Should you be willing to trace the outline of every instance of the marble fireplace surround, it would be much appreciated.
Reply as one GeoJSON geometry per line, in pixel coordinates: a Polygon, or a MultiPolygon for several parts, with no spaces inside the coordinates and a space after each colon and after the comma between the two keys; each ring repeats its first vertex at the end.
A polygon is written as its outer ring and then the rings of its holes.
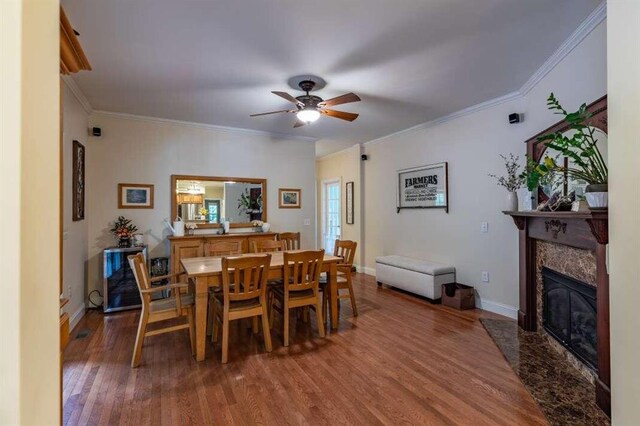
{"type": "MultiPolygon", "coordinates": [[[[610,346],[609,315],[609,278],[606,267],[606,246],[608,242],[608,211],[588,212],[503,212],[512,217],[519,231],[519,299],[518,324],[524,331],[539,331],[546,334],[542,326],[542,288],[541,267],[545,266],[556,271],[596,286],[597,296],[597,330],[598,342],[597,346],[598,358],[597,375],[572,356],[565,357],[588,378],[594,380],[596,389],[595,401],[605,413],[610,414],[610,346]]],[[[548,341],[566,355],[570,353],[549,335],[548,341]]]]}
{"type": "MultiPolygon", "coordinates": [[[[597,268],[595,252],[588,250],[541,240],[536,243],[536,314],[538,326],[543,324],[543,304],[544,288],[542,268],[546,267],[597,288],[597,268]]],[[[551,346],[558,352],[591,383],[595,384],[597,374],[583,363],[544,329],[544,327],[540,326],[537,331],[548,339],[551,346]]]]}

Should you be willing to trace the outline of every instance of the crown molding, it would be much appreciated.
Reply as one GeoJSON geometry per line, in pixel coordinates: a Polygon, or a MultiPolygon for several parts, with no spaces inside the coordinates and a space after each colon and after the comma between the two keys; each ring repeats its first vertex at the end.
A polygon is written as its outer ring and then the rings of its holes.
{"type": "Polygon", "coordinates": [[[491,108],[504,103],[518,99],[522,96],[519,91],[515,91],[500,97],[495,98],[457,111],[418,125],[363,143],[362,145],[367,146],[378,144],[390,138],[413,132],[430,128],[477,112],[486,109],[491,108]]]}
{"type": "Polygon", "coordinates": [[[155,117],[116,112],[100,110],[94,110],[92,115],[95,117],[109,117],[137,121],[176,125],[188,127],[220,131],[230,133],[237,133],[262,136],[268,136],[281,138],[287,140],[314,142],[318,140],[318,138],[302,136],[293,136],[288,134],[232,127],[193,122],[155,117]]]}
{"type": "Polygon", "coordinates": [[[600,24],[607,18],[607,4],[606,0],[601,3],[561,45],[529,79],[521,88],[520,92],[523,96],[527,94],[550,72],[563,60],[600,24]]]}
{"type": "MultiPolygon", "coordinates": [[[[489,100],[427,122],[362,143],[363,146],[375,145],[393,137],[442,124],[452,120],[520,98],[527,94],[572,51],[600,24],[607,19],[607,0],[604,0],[561,45],[528,80],[520,89],[503,96],[489,100]]],[[[326,158],[329,154],[321,158],[326,158]]]]}
{"type": "Polygon", "coordinates": [[[66,85],[70,90],[88,115],[92,114],[94,111],[90,103],[82,91],[71,76],[72,75],[61,75],[62,79],[66,85]]]}

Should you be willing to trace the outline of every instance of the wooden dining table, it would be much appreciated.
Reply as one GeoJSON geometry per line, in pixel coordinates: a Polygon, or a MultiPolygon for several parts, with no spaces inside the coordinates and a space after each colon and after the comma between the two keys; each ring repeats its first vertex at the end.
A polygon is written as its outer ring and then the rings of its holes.
{"type": "MultiPolygon", "coordinates": [[[[209,295],[209,288],[222,285],[222,276],[221,257],[195,257],[182,259],[181,263],[190,283],[195,287],[195,312],[196,334],[196,360],[202,362],[205,358],[205,347],[207,327],[207,318],[209,295]]],[[[338,319],[337,264],[343,260],[341,257],[325,254],[321,271],[327,273],[327,280],[330,299],[330,325],[332,330],[337,329],[338,319]]],[[[284,259],[283,252],[271,253],[271,260],[268,278],[270,280],[282,279],[284,275],[284,259]]],[[[238,256],[251,256],[256,254],[244,254],[238,256]]]]}

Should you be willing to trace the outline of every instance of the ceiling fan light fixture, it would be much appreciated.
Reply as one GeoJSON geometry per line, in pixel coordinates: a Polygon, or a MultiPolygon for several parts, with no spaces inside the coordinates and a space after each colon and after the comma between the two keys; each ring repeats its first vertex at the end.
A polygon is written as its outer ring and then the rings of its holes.
{"type": "Polygon", "coordinates": [[[320,113],[317,109],[313,108],[305,108],[299,111],[298,111],[296,115],[299,120],[308,124],[314,122],[320,117],[320,113]]]}

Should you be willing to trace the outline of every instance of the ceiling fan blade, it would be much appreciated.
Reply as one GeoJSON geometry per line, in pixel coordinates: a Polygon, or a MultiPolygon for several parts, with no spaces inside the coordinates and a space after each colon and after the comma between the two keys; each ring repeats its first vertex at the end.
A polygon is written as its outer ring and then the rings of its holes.
{"type": "Polygon", "coordinates": [[[301,120],[297,119],[296,122],[293,127],[296,128],[306,125],[307,123],[301,120]]]}
{"type": "Polygon", "coordinates": [[[300,101],[291,95],[285,92],[274,91],[270,92],[272,93],[283,98],[288,101],[293,103],[297,105],[302,103],[300,101]]]}
{"type": "Polygon", "coordinates": [[[329,107],[342,104],[356,102],[361,101],[361,99],[355,94],[351,92],[334,98],[332,98],[319,103],[319,106],[324,107],[329,107]]]}
{"type": "Polygon", "coordinates": [[[253,117],[267,115],[279,113],[288,112],[294,112],[291,110],[280,110],[278,111],[267,112],[265,113],[251,114],[250,117],[253,117]]]}
{"type": "Polygon", "coordinates": [[[352,122],[353,121],[357,118],[358,118],[359,114],[340,111],[333,110],[329,109],[321,109],[320,112],[329,116],[352,122]]]}

